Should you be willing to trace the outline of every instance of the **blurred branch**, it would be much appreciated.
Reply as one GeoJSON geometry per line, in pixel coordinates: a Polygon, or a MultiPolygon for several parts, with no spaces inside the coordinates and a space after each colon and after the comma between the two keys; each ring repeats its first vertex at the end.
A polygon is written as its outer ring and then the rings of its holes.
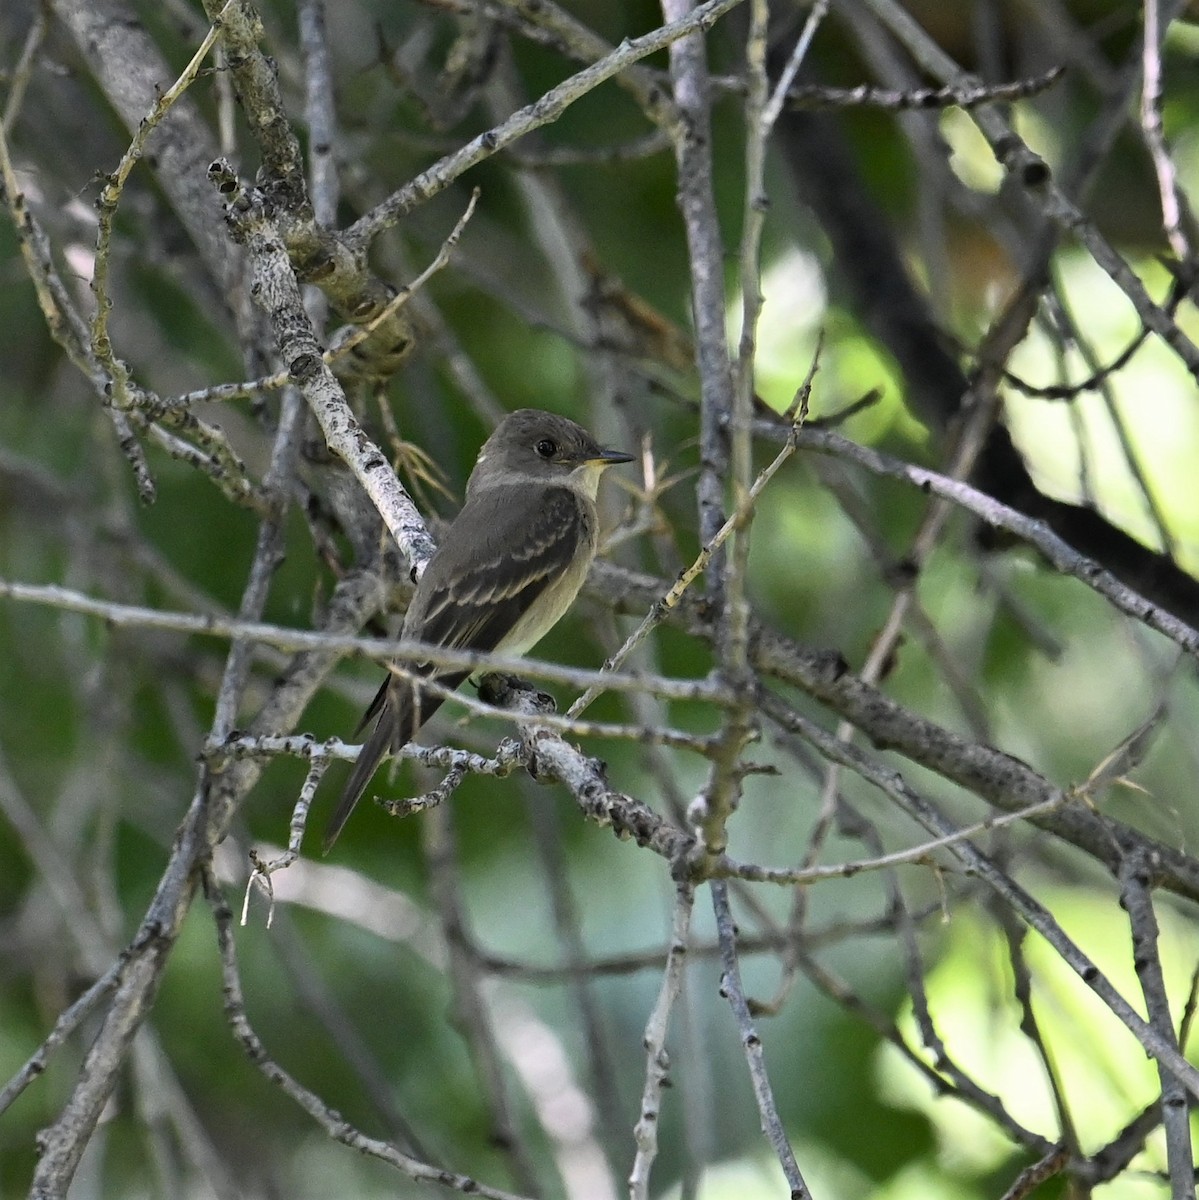
{"type": "MultiPolygon", "coordinates": [[[[986,377],[1002,366],[1028,326],[1059,231],[1048,222],[1029,239],[1032,249],[1021,286],[984,345],[977,378],[972,385],[950,354],[925,297],[910,276],[886,216],[871,199],[838,129],[827,118],[786,112],[780,123],[780,144],[797,188],[832,240],[838,279],[865,323],[896,358],[905,378],[907,403],[937,431],[948,431],[959,410],[965,410],[971,394],[985,394],[996,385],[986,377]]],[[[1045,521],[1059,536],[1105,564],[1124,581],[1191,624],[1199,624],[1199,584],[1168,557],[1151,551],[1095,511],[1041,494],[1004,427],[993,427],[973,480],[982,490],[1032,517],[1045,521]]],[[[1099,114],[1079,142],[1071,169],[1062,176],[1071,195],[1082,194],[1104,160],[1127,114],[1127,104],[1139,82],[1139,52],[1130,59],[1103,96],[1099,114]]],[[[966,86],[970,77],[955,73],[947,86],[966,86]]],[[[1182,285],[1165,306],[1168,313],[1186,288],[1182,285]]],[[[1168,6],[1172,17],[1181,4],[1174,0],[1168,6]]],[[[919,40],[919,32],[908,29],[908,37],[919,40]]],[[[1077,37],[1068,45],[1080,49],[1077,37]]]]}
{"type": "MultiPolygon", "coordinates": [[[[985,882],[1051,945],[1064,962],[1089,986],[1156,1060],[1176,1075],[1189,1094],[1199,1100],[1199,1070],[1189,1064],[1180,1053],[1175,1040],[1141,1017],[1096,966],[1066,934],[1050,912],[985,855],[966,840],[949,843],[950,851],[985,882]]],[[[932,833],[944,838],[955,832],[946,820],[896,773],[869,761],[850,745],[837,741],[811,722],[777,704],[771,704],[771,716],[818,747],[825,756],[844,765],[871,782],[932,833]]]]}
{"type": "Polygon", "coordinates": [[[762,1128],[777,1156],[790,1189],[789,1195],[797,1200],[810,1200],[811,1196],[796,1161],[785,1130],[778,1114],[765,1066],[761,1039],[754,1028],[742,984],[736,944],[736,930],[729,905],[726,885],[722,881],[711,884],[712,899],[722,952],[722,993],[729,1003],[738,1025],[760,1115],[762,1128]]]}
{"type": "Polygon", "coordinates": [[[1063,1170],[1069,1159],[1069,1151],[1063,1147],[1054,1147],[1038,1161],[1022,1171],[1013,1182],[1012,1186],[1003,1194],[1002,1200],[1027,1200],[1040,1185],[1053,1178],[1063,1170]]]}
{"type": "Polygon", "coordinates": [[[453,1190],[494,1200],[524,1200],[518,1194],[490,1187],[464,1175],[429,1165],[401,1152],[389,1143],[368,1137],[348,1124],[342,1117],[273,1060],[249,1021],[237,962],[233,915],[210,872],[206,868],[203,877],[205,895],[215,922],[221,965],[225,1014],[234,1036],[253,1064],[334,1139],[360,1153],[372,1156],[394,1167],[406,1177],[419,1182],[435,1183],[453,1190]]]}
{"type": "MultiPolygon", "coordinates": [[[[1149,1021],[1162,1040],[1181,1050],[1172,1020],[1159,949],[1159,931],[1151,893],[1153,865],[1145,855],[1134,853],[1126,856],[1120,868],[1121,905],[1128,914],[1132,937],[1133,961],[1142,990],[1149,1021]]],[[[1186,1082],[1174,1074],[1159,1057],[1157,1065],[1161,1087],[1161,1118],[1164,1129],[1172,1200],[1190,1200],[1194,1193],[1195,1177],[1186,1082]]]]}
{"type": "Polygon", "coordinates": [[[52,1029],[37,1050],[0,1090],[0,1114],[4,1113],[29,1085],[45,1071],[51,1055],[70,1037],[96,1006],[110,994],[117,981],[120,963],[115,961],[107,972],[90,986],[72,1003],[60,1013],[52,1029]]]}
{"type": "Polygon", "coordinates": [[[498,126],[474,138],[467,145],[420,174],[352,225],[345,233],[345,243],[354,253],[363,254],[377,235],[393,225],[407,213],[432,198],[469,169],[522,136],[557,119],[572,103],[637,61],[672,44],[694,31],[705,31],[741,0],[708,0],[686,16],[638,38],[628,39],[618,48],[588,68],[554,88],[498,126]]]}
{"type": "Polygon", "coordinates": [[[892,111],[901,111],[955,107],[967,109],[990,103],[1013,102],[1040,94],[1053,86],[1062,77],[1065,68],[1058,66],[1036,76],[1003,84],[978,84],[972,88],[952,84],[944,87],[903,90],[886,89],[866,84],[846,89],[813,85],[791,86],[786,93],[787,106],[799,110],[814,110],[871,107],[892,111]]]}
{"type": "Polygon", "coordinates": [[[658,1152],[658,1130],[663,1089],[670,1084],[670,1062],[666,1042],[672,1011],[683,985],[685,961],[689,951],[690,928],[694,902],[694,891],[690,884],[677,884],[672,920],[672,933],[658,998],[648,1018],[644,1038],[647,1059],[639,1115],[634,1131],[636,1153],[628,1182],[630,1200],[648,1200],[650,1172],[658,1152]]]}
{"type": "MultiPolygon", "coordinates": [[[[170,68],[142,22],[123,0],[47,0],[50,9],[70,32],[88,69],[128,130],[136,132],[145,116],[155,108],[160,89],[179,74],[170,68]]],[[[198,108],[186,98],[175,105],[156,130],[154,157],[155,173],[223,296],[230,296],[236,287],[238,267],[222,224],[219,208],[205,183],[205,169],[217,150],[198,108]]],[[[225,6],[220,2],[214,6],[214,16],[225,6]]]]}
{"type": "MultiPolygon", "coordinates": [[[[986,106],[968,111],[998,161],[1027,198],[1064,232],[1076,237],[1132,304],[1143,324],[1162,339],[1174,351],[1192,376],[1199,380],[1199,350],[1164,307],[1155,302],[1135,272],[1095,225],[1054,181],[1048,164],[1022,140],[996,106],[986,106]]],[[[897,39],[906,47],[923,69],[946,83],[967,87],[977,86],[978,81],[960,69],[895,0],[860,0],[897,39]]]]}
{"type": "MultiPolygon", "coordinates": [[[[1168,637],[1188,654],[1199,655],[1199,631],[1121,582],[1103,563],[1089,558],[1068,545],[1048,525],[1010,507],[962,481],[911,464],[903,463],[831,432],[806,429],[800,435],[801,447],[850,460],[877,475],[899,479],[924,491],[949,500],[981,519],[986,525],[1009,532],[1035,548],[1057,572],[1078,579],[1107,600],[1117,610],[1168,637]]],[[[788,434],[771,423],[758,423],[759,431],[776,440],[788,434]]]]}
{"type": "Polygon", "coordinates": [[[1177,172],[1165,138],[1162,115],[1163,90],[1162,67],[1162,48],[1171,16],[1167,13],[1164,23],[1161,0],[1143,0],[1144,30],[1142,41],[1142,87],[1140,113],[1143,136],[1151,157],[1157,179],[1163,227],[1167,240],[1178,262],[1190,273],[1195,264],[1189,235],[1184,226],[1184,214],[1188,225],[1193,227],[1194,219],[1177,179],[1177,172]]]}
{"type": "MultiPolygon", "coordinates": [[[[132,1041],[152,1010],[158,987],[198,884],[197,872],[226,831],[236,800],[257,780],[261,767],[243,760],[221,774],[203,771],[152,901],[136,933],[118,959],[118,973],[110,1002],[67,1102],[40,1139],[41,1155],[29,1194],[36,1200],[60,1200],[64,1197],[103,1110],[126,1063],[132,1041]]],[[[297,657],[257,719],[276,728],[294,721],[334,660],[332,656],[311,652],[297,657]]],[[[327,618],[331,627],[360,624],[366,607],[379,603],[375,578],[351,576],[342,581],[327,618]]]]}
{"type": "Polygon", "coordinates": [[[531,1144],[516,1114],[517,1098],[503,1068],[495,1017],[485,997],[480,973],[475,969],[473,946],[468,933],[452,821],[444,808],[430,812],[421,825],[424,853],[429,869],[436,915],[440,922],[448,955],[447,972],[452,993],[453,1018],[466,1043],[480,1091],[480,1097],[493,1138],[507,1161],[509,1171],[523,1192],[536,1196],[539,1191],[531,1144]]]}

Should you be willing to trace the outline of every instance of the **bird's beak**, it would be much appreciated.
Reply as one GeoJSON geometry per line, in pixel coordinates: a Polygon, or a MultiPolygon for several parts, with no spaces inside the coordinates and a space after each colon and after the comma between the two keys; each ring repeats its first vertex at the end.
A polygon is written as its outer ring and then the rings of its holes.
{"type": "Polygon", "coordinates": [[[596,455],[585,460],[587,465],[609,466],[635,461],[635,456],[620,451],[604,448],[596,455]]]}

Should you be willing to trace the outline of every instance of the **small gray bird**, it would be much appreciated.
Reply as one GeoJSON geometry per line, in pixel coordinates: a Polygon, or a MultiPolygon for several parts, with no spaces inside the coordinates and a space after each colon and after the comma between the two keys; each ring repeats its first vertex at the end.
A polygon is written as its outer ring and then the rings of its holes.
{"type": "MultiPolygon", "coordinates": [[[[482,447],[466,488],[466,501],[420,579],[403,622],[401,637],[443,647],[520,656],[537,642],[565,613],[579,592],[596,553],[598,522],[595,502],[600,476],[608,466],[632,461],[633,456],[601,447],[585,429],[567,418],[527,408],[507,415],[482,447]]],[[[355,733],[375,719],[375,726],[363,747],[325,833],[324,850],[328,852],[386,753],[397,752],[440,707],[444,698],[422,690],[419,685],[390,674],[372,701],[355,733]]],[[[412,661],[405,667],[450,689],[457,687],[470,672],[412,661]]]]}

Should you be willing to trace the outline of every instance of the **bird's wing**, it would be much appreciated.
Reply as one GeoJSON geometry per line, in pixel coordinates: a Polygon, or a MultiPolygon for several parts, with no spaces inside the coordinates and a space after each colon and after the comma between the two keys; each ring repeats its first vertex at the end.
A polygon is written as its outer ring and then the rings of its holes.
{"type": "MultiPolygon", "coordinates": [[[[457,649],[493,651],[527,611],[534,601],[568,571],[575,559],[580,541],[590,538],[587,515],[575,494],[566,488],[532,489],[500,486],[471,502],[472,512],[462,511],[474,529],[488,531],[484,543],[474,536],[467,546],[458,542],[452,525],[438,553],[430,562],[404,622],[402,637],[457,649]]],[[[353,731],[357,734],[381,713],[394,680],[387,678],[353,731]]],[[[470,672],[438,671],[429,664],[413,663],[411,669],[440,677],[447,687],[454,687],[470,672]]]]}
{"type": "MultiPolygon", "coordinates": [[[[404,623],[403,637],[452,648],[494,651],[528,611],[535,600],[567,574],[576,563],[580,542],[594,538],[593,524],[583,502],[569,488],[532,488],[500,485],[473,496],[443,540],[420,581],[404,623]],[[464,518],[476,533],[467,540],[455,536],[455,529],[464,518]]],[[[327,853],[385,755],[399,750],[440,706],[443,697],[429,693],[413,682],[390,675],[383,683],[357,729],[377,720],[348,780],[325,834],[323,850],[327,853]]],[[[455,688],[470,672],[454,668],[439,671],[433,664],[417,662],[410,669],[435,678],[446,688],[455,688]]]]}
{"type": "Polygon", "coordinates": [[[562,487],[545,488],[503,485],[488,489],[472,498],[446,535],[441,551],[431,560],[404,625],[404,636],[441,646],[486,651],[497,648],[541,595],[566,575],[576,563],[581,544],[589,543],[594,534],[583,501],[570,489],[562,487]],[[475,536],[459,539],[453,535],[462,525],[473,529],[475,536]]]}

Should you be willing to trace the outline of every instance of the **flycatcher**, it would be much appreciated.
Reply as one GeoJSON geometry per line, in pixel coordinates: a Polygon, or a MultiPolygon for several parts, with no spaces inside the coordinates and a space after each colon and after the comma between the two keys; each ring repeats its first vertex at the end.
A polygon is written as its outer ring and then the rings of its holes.
{"type": "MultiPolygon", "coordinates": [[[[567,418],[527,408],[507,415],[482,447],[466,488],[466,501],[420,579],[402,625],[401,638],[454,649],[522,655],[560,619],[577,596],[596,553],[598,528],[596,498],[600,475],[610,465],[632,461],[633,456],[601,447],[585,429],[567,418]]],[[[362,748],[325,834],[324,851],[329,851],[384,756],[399,751],[440,707],[444,699],[393,673],[384,681],[354,733],[374,720],[376,725],[362,748]]],[[[413,661],[404,667],[451,690],[471,672],[413,661]]]]}

